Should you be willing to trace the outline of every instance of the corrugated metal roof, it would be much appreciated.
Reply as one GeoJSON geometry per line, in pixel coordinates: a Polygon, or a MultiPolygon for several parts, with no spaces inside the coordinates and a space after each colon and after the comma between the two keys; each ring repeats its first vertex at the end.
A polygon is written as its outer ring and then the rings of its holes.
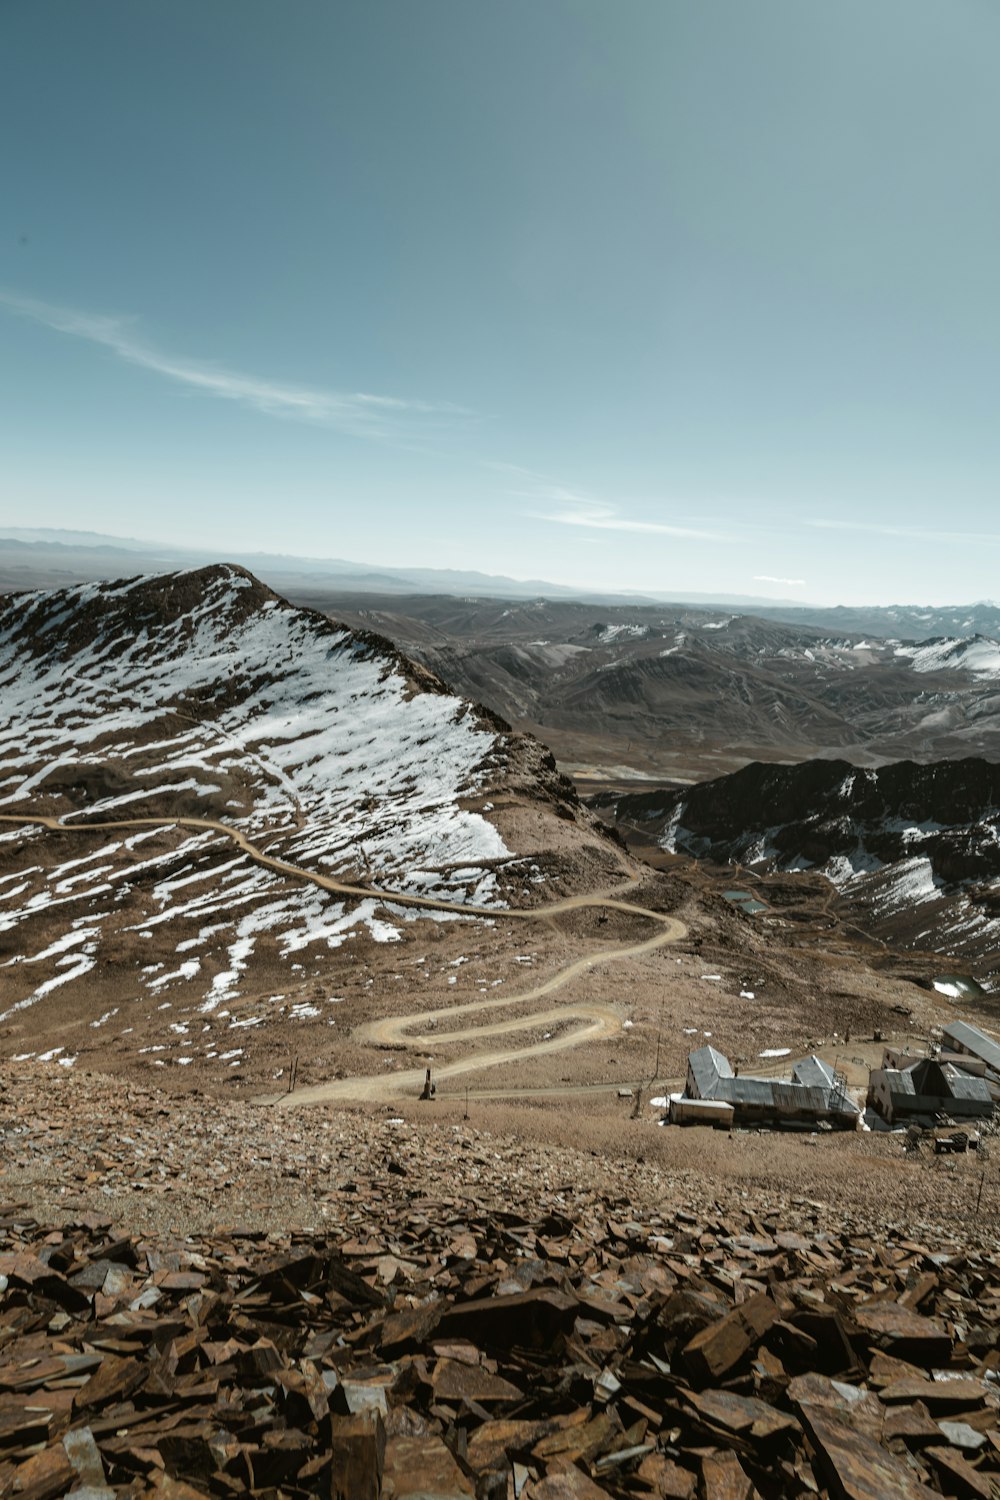
{"type": "Polygon", "coordinates": [[[688,1064],[699,1095],[703,1098],[724,1099],[730,1097],[725,1091],[725,1084],[732,1080],[733,1072],[730,1063],[726,1057],[710,1045],[706,1045],[689,1054],[688,1064]]]}
{"type": "Polygon", "coordinates": [[[709,1053],[720,1077],[724,1078],[733,1076],[733,1069],[729,1060],[726,1056],[710,1045],[703,1050],[709,1053]]]}
{"type": "Polygon", "coordinates": [[[940,1100],[944,1105],[949,1098],[989,1102],[992,1097],[986,1080],[965,1074],[950,1064],[942,1065],[930,1059],[923,1059],[905,1070],[889,1069],[882,1070],[892,1097],[918,1096],[928,1100],[940,1100]]]}
{"type": "Polygon", "coordinates": [[[804,1085],[828,1088],[834,1084],[834,1068],[816,1056],[812,1055],[794,1064],[792,1071],[792,1077],[794,1081],[804,1085]]]}
{"type": "Polygon", "coordinates": [[[988,1036],[977,1027],[963,1021],[953,1021],[943,1028],[944,1037],[961,1048],[969,1051],[987,1063],[990,1067],[1000,1071],[1000,1044],[988,1036]]]}
{"type": "Polygon", "coordinates": [[[756,1106],[760,1105],[771,1106],[775,1104],[775,1091],[779,1085],[777,1080],[762,1079],[749,1076],[742,1076],[727,1081],[729,1086],[726,1097],[738,1103],[756,1106]]]}
{"type": "Polygon", "coordinates": [[[814,1057],[806,1060],[794,1070],[792,1079],[763,1078],[750,1075],[734,1075],[728,1060],[710,1045],[689,1054],[689,1070],[699,1098],[727,1101],[747,1109],[771,1110],[779,1114],[856,1114],[858,1108],[835,1088],[833,1069],[814,1057]],[[805,1079],[798,1077],[800,1067],[804,1069],[805,1079]]]}
{"type": "Polygon", "coordinates": [[[979,1100],[987,1103],[993,1099],[988,1085],[984,1079],[966,1074],[949,1064],[942,1067],[952,1097],[957,1098],[979,1100]]]}
{"type": "Polygon", "coordinates": [[[802,1111],[819,1114],[833,1112],[856,1113],[855,1106],[842,1096],[834,1094],[831,1088],[824,1086],[812,1086],[799,1084],[792,1082],[780,1082],[776,1094],[776,1103],[779,1109],[788,1112],[802,1111]]]}

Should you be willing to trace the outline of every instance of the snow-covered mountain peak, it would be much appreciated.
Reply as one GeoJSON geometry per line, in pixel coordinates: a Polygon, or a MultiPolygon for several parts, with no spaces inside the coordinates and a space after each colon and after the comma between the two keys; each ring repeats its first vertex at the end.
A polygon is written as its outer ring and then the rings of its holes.
{"type": "Polygon", "coordinates": [[[895,649],[895,656],[910,659],[914,671],[924,673],[953,670],[964,671],[981,680],[1000,679],[1000,641],[977,634],[969,637],[943,637],[916,644],[899,645],[895,649]]]}
{"type": "Polygon", "coordinates": [[[428,674],[410,665],[377,636],[363,636],[286,603],[241,568],[226,566],[10,598],[0,613],[0,804],[18,809],[107,817],[175,811],[220,816],[282,845],[282,857],[358,871],[362,842],[366,869],[392,880],[446,866],[504,859],[508,849],[489,820],[458,805],[480,782],[485,765],[503,754],[504,736],[428,674]]]}

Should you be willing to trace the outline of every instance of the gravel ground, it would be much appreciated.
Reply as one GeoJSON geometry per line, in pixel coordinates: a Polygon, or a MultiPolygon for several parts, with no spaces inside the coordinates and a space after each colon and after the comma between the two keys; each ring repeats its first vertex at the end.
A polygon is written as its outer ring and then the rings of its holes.
{"type": "Polygon", "coordinates": [[[290,1115],[238,1100],[220,1101],[194,1092],[181,1096],[78,1072],[56,1076],[45,1066],[24,1064],[0,1069],[0,1200],[26,1205],[42,1223],[96,1210],[127,1230],[195,1235],[233,1224],[265,1232],[349,1225],[359,1212],[377,1217],[379,1202],[462,1202],[528,1209],[595,1191],[612,1193],[638,1218],[672,1207],[699,1212],[721,1207],[775,1215],[792,1224],[805,1212],[821,1225],[847,1221],[877,1239],[892,1231],[931,1241],[990,1244],[1000,1231],[1000,1173],[994,1158],[904,1157],[900,1137],[846,1134],[788,1135],[659,1127],[659,1112],[644,1104],[639,1120],[630,1118],[633,1102],[608,1095],[539,1102],[533,1107],[473,1102],[468,1120],[458,1102],[412,1103],[399,1110],[319,1107],[290,1115]]]}

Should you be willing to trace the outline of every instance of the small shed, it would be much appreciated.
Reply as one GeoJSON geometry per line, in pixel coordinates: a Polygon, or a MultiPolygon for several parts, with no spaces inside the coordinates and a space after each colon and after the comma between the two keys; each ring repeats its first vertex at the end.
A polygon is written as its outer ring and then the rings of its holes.
{"type": "Polygon", "coordinates": [[[669,1120],[671,1124],[692,1125],[707,1125],[717,1128],[730,1128],[734,1118],[734,1109],[732,1104],[721,1100],[693,1098],[682,1096],[672,1096],[669,1105],[669,1120]]]}

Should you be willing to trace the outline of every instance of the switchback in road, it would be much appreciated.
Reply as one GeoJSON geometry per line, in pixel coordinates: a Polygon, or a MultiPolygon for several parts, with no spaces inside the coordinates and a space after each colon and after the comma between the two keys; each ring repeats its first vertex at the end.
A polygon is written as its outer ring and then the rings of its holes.
{"type": "MultiPolygon", "coordinates": [[[[525,1060],[615,1035],[621,1030],[621,1017],[608,1005],[574,1002],[478,1025],[453,1025],[493,1011],[510,1011],[557,992],[593,968],[637,958],[685,938],[688,928],[678,919],[604,893],[568,897],[536,908],[489,908],[346,882],[272,856],[253,843],[242,831],[216,820],[192,817],[137,818],[68,823],[54,816],[0,814],[0,824],[40,827],[59,833],[102,832],[147,828],[181,828],[215,832],[229,839],[258,865],[290,878],[306,881],[330,892],[362,899],[377,899],[393,905],[503,921],[551,923],[563,915],[586,909],[611,910],[653,921],[659,929],[647,940],[611,949],[605,944],[584,953],[537,986],[518,993],[366,1023],[355,1032],[356,1040],[378,1046],[404,1046],[423,1051],[465,1041],[480,1041],[537,1027],[563,1027],[559,1034],[524,1046],[475,1052],[435,1070],[436,1080],[452,1079],[479,1069],[525,1060]],[[438,1021],[448,1023],[452,1029],[438,1029],[438,1021]]],[[[423,1082],[424,1068],[419,1067],[384,1076],[360,1075],[305,1087],[270,1101],[284,1109],[351,1099],[390,1100],[414,1094],[423,1082]]]]}

